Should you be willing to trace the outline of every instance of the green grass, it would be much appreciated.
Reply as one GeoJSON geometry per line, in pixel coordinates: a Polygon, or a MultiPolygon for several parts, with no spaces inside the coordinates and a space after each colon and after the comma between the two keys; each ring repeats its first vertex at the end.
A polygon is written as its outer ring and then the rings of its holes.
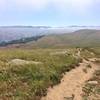
{"type": "Polygon", "coordinates": [[[82,59],[73,57],[73,53],[75,53],[75,49],[69,49],[68,54],[66,53],[64,54],[60,53],[68,50],[66,49],[44,49],[26,50],[17,49],[14,49],[10,50],[0,50],[0,99],[21,100],[40,100],[41,96],[42,96],[46,95],[47,91],[47,89],[50,85],[52,88],[52,86],[57,84],[60,83],[61,77],[62,79],[62,74],[74,68],[81,60],[82,59]],[[8,62],[12,60],[13,59],[21,59],[25,60],[42,62],[42,63],[37,65],[33,64],[17,65],[8,64],[8,62]],[[58,52],[59,53],[55,55],[56,52],[58,52]],[[51,54],[53,53],[54,55],[51,54]]]}
{"type": "Polygon", "coordinates": [[[87,48],[83,48],[81,51],[81,55],[84,59],[88,61],[89,58],[94,58],[95,56],[95,54],[91,51],[89,51],[91,50],[87,48]]]}
{"type": "Polygon", "coordinates": [[[96,47],[94,48],[88,49],[92,52],[96,55],[96,57],[100,58],[100,47],[96,47]]]}
{"type": "Polygon", "coordinates": [[[95,72],[93,78],[92,78],[88,81],[96,81],[99,83],[97,84],[89,84],[87,81],[84,87],[83,88],[83,92],[84,96],[83,94],[83,100],[99,100],[100,96],[100,70],[99,70],[95,72]]]}
{"type": "Polygon", "coordinates": [[[99,35],[100,31],[98,30],[94,30],[82,29],[84,30],[80,30],[72,33],[66,34],[60,34],[56,35],[58,34],[54,35],[55,34],[51,35],[47,35],[35,42],[31,42],[26,45],[26,44],[23,46],[27,47],[29,47],[38,48],[36,47],[41,48],[54,48],[58,47],[58,48],[62,47],[62,48],[66,47],[64,48],[69,47],[96,47],[96,46],[100,47],[100,33],[99,35]]]}
{"type": "MultiPolygon", "coordinates": [[[[86,82],[84,87],[83,88],[83,100],[99,100],[100,98],[100,67],[99,70],[96,71],[91,79],[86,82]],[[88,81],[95,81],[99,84],[89,84],[88,81]]],[[[98,47],[94,48],[88,48],[89,51],[94,53],[96,55],[94,57],[98,58],[96,57],[100,58],[100,48],[98,47]]],[[[100,66],[100,61],[98,60],[96,60],[95,63],[99,65],[97,66],[100,66]]],[[[90,65],[86,66],[90,68],[90,65]]]]}

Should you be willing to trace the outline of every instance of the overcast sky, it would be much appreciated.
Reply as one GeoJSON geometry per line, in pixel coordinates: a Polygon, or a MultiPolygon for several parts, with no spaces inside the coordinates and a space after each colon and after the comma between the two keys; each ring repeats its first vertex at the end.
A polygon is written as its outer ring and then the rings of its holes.
{"type": "Polygon", "coordinates": [[[78,25],[100,25],[100,0],[0,0],[0,25],[34,25],[38,25],[55,26],[61,26],[78,25]]]}

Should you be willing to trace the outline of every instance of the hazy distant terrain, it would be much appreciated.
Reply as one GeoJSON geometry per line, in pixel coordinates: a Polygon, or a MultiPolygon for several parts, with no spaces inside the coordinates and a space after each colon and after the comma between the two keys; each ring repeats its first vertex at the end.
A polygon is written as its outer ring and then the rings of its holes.
{"type": "Polygon", "coordinates": [[[59,35],[61,34],[57,35],[58,34],[48,35],[41,38],[37,41],[30,42],[24,45],[24,47],[39,47],[46,48],[50,47],[48,48],[52,47],[50,48],[55,47],[93,47],[100,46],[100,30],[93,30],[83,29],[85,30],[80,30],[67,34],[63,34],[59,35]]]}
{"type": "Polygon", "coordinates": [[[23,38],[35,36],[41,35],[56,34],[61,34],[68,33],[81,29],[100,29],[100,27],[98,26],[93,27],[95,26],[76,26],[62,27],[55,27],[41,26],[1,26],[0,29],[0,42],[5,41],[9,41],[23,38]]]}
{"type": "Polygon", "coordinates": [[[17,44],[20,46],[18,47],[33,48],[37,47],[40,48],[46,48],[51,47],[49,48],[56,47],[76,47],[80,46],[78,47],[96,46],[100,46],[100,31],[99,29],[100,27],[92,27],[78,26],[62,27],[55,28],[51,27],[41,26],[10,26],[9,27],[5,26],[6,27],[0,27],[0,39],[1,45],[0,43],[1,47],[3,42],[3,46],[7,45],[5,43],[6,41],[8,46],[10,44],[17,44]],[[36,39],[38,36],[41,36],[44,35],[43,37],[36,39]],[[22,45],[19,44],[22,43],[26,43],[22,45]],[[33,41],[36,40],[38,41],[33,41]],[[35,36],[35,40],[34,38],[35,36]],[[9,43],[8,41],[10,41],[9,43]],[[88,29],[85,29],[86,28],[88,29]],[[90,28],[92,29],[89,29],[90,28]]]}
{"type": "Polygon", "coordinates": [[[24,38],[29,37],[42,35],[47,34],[59,34],[71,32],[72,30],[65,28],[54,28],[43,26],[33,26],[35,27],[29,26],[6,26],[4,27],[0,27],[0,41],[8,41],[24,38]]]}

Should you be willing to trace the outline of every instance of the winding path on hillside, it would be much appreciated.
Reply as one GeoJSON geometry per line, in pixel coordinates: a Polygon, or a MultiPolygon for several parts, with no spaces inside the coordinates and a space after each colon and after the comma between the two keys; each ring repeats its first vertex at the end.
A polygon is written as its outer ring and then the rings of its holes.
{"type": "Polygon", "coordinates": [[[49,88],[47,94],[47,96],[42,98],[41,100],[82,100],[81,95],[82,97],[82,88],[84,85],[85,81],[89,80],[93,75],[94,72],[98,69],[98,65],[97,65],[90,61],[87,61],[83,60],[83,63],[79,64],[81,65],[75,69],[71,70],[71,71],[66,73],[63,77],[60,84],[53,87],[54,88],[49,88]],[[93,68],[88,68],[86,67],[89,63],[92,67],[93,68]],[[83,69],[87,69],[87,73],[84,72],[83,69]]]}

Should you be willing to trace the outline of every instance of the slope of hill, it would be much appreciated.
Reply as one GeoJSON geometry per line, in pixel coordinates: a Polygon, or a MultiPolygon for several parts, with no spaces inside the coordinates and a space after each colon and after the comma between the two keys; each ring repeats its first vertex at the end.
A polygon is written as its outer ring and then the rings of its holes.
{"type": "Polygon", "coordinates": [[[3,47],[10,45],[14,45],[12,44],[16,45],[14,44],[19,44],[19,45],[23,43],[23,44],[31,41],[36,41],[41,38],[45,36],[44,35],[40,35],[38,36],[28,37],[15,40],[8,41],[6,42],[7,41],[0,42],[0,46],[3,47]]]}
{"type": "Polygon", "coordinates": [[[76,31],[76,30],[85,29],[100,29],[100,26],[72,26],[60,27],[56,27],[42,26],[0,26],[0,42],[5,41],[10,41],[18,39],[30,37],[39,35],[43,35],[56,34],[63,34],[76,31]]]}
{"type": "MultiPolygon", "coordinates": [[[[61,48],[66,47],[100,47],[100,30],[96,30],[90,29],[92,30],[88,29],[81,29],[83,30],[79,30],[71,33],[63,34],[58,34],[46,35],[41,38],[40,38],[36,41],[31,40],[29,41],[28,42],[26,37],[25,41],[27,42],[21,42],[21,45],[20,43],[18,44],[17,42],[17,46],[20,48],[52,48],[63,47],[61,48]]],[[[15,46],[13,42],[13,45],[9,45],[9,47],[16,47],[16,44],[15,46]]]]}
{"type": "Polygon", "coordinates": [[[73,47],[79,47],[77,46],[82,47],[93,47],[100,46],[100,30],[80,30],[73,32],[73,33],[57,35],[49,35],[42,38],[35,42],[30,42],[24,45],[24,46],[29,47],[41,47],[43,48],[52,47],[50,48],[55,47],[64,47],[68,46],[73,47]]]}

